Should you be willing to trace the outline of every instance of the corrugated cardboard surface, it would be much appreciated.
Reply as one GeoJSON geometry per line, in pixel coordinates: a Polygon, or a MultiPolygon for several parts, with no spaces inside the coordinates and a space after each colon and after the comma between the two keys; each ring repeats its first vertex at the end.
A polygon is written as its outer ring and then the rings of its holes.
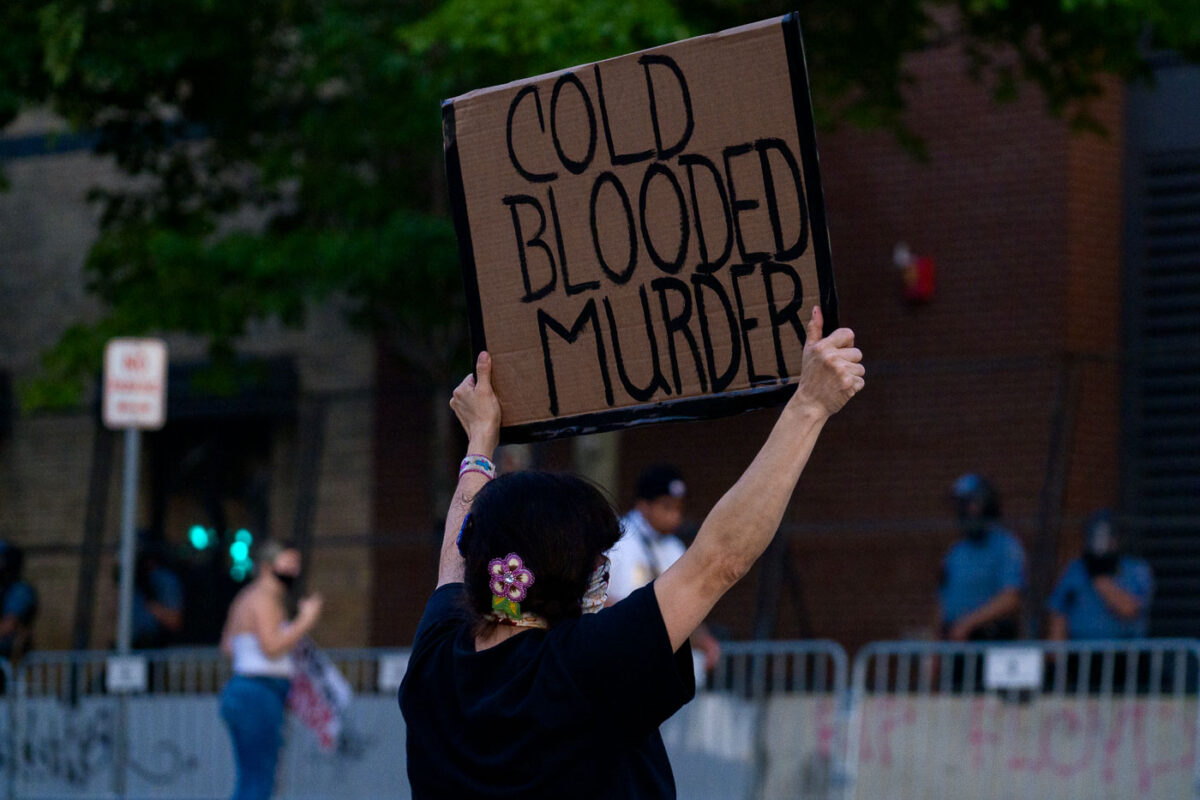
{"type": "Polygon", "coordinates": [[[461,96],[445,105],[448,169],[455,198],[476,347],[490,350],[506,429],[536,435],[603,428],[656,418],[708,415],[726,410],[719,399],[778,389],[800,368],[804,322],[821,297],[835,306],[821,198],[818,183],[808,101],[806,81],[794,19],[781,18],[461,96]]]}

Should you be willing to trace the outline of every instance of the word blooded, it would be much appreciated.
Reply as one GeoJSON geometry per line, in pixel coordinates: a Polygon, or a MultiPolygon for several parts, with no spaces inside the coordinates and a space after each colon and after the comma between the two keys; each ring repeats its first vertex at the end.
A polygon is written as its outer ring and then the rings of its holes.
{"type": "Polygon", "coordinates": [[[526,85],[510,100],[505,141],[510,162],[528,189],[502,197],[510,213],[524,304],[535,304],[538,333],[544,359],[550,414],[559,415],[554,354],[590,332],[607,405],[614,406],[617,384],[635,402],[685,392],[680,360],[690,356],[702,393],[720,393],[736,382],[744,365],[746,384],[755,388],[787,379],[784,335],[804,341],[802,280],[793,263],[809,249],[809,223],[799,162],[786,140],[767,136],[697,152],[687,151],[695,132],[692,98],[683,70],[667,55],[644,55],[639,58],[647,88],[645,109],[654,138],[631,150],[617,147],[600,64],[592,65],[595,98],[575,72],[560,74],[545,100],[541,84],[526,85]],[[748,281],[758,281],[751,298],[764,297],[774,352],[774,372],[758,372],[752,354],[750,333],[765,320],[749,312],[762,303],[746,303],[748,281]],[[560,198],[586,197],[586,236],[565,227],[585,222],[578,203],[568,202],[572,214],[560,214],[560,198]],[[649,364],[650,376],[632,377],[628,364],[649,364]],[[659,342],[666,344],[664,366],[659,342]]]}

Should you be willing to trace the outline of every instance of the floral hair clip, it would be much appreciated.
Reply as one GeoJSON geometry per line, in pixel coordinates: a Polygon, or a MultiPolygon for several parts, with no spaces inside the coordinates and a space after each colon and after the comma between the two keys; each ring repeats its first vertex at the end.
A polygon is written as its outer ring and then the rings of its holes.
{"type": "Polygon", "coordinates": [[[522,558],[513,552],[502,559],[492,559],[488,565],[489,587],[493,596],[492,607],[494,615],[501,621],[519,624],[526,620],[520,609],[520,603],[526,598],[529,587],[535,583],[534,573],[524,566],[522,558]]]}

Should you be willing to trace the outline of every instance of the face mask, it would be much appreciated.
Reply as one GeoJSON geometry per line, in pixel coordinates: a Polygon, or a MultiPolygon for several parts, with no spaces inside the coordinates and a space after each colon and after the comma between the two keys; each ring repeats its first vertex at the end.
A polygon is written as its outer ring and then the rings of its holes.
{"type": "Polygon", "coordinates": [[[284,586],[286,590],[291,590],[300,576],[293,574],[281,573],[273,570],[274,575],[284,586]]]}
{"type": "Polygon", "coordinates": [[[960,527],[967,539],[973,542],[982,542],[986,537],[988,530],[988,526],[987,521],[977,517],[968,517],[964,516],[960,518],[960,527]]]}
{"type": "Polygon", "coordinates": [[[581,609],[583,613],[596,613],[603,609],[607,596],[609,583],[611,562],[606,554],[590,576],[588,587],[581,601],[581,609]]]}

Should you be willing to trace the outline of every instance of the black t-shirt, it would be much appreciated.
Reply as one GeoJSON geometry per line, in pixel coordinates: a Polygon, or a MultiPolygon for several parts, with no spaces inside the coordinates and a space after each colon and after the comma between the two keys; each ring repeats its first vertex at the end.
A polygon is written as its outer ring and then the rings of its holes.
{"type": "Polygon", "coordinates": [[[407,726],[407,767],[414,799],[439,798],[675,798],[675,784],[658,726],[695,695],[695,684],[689,643],[673,653],[652,584],[611,607],[547,630],[531,629],[476,653],[463,584],[449,584],[433,592],[420,622],[399,701],[407,726]]]}

